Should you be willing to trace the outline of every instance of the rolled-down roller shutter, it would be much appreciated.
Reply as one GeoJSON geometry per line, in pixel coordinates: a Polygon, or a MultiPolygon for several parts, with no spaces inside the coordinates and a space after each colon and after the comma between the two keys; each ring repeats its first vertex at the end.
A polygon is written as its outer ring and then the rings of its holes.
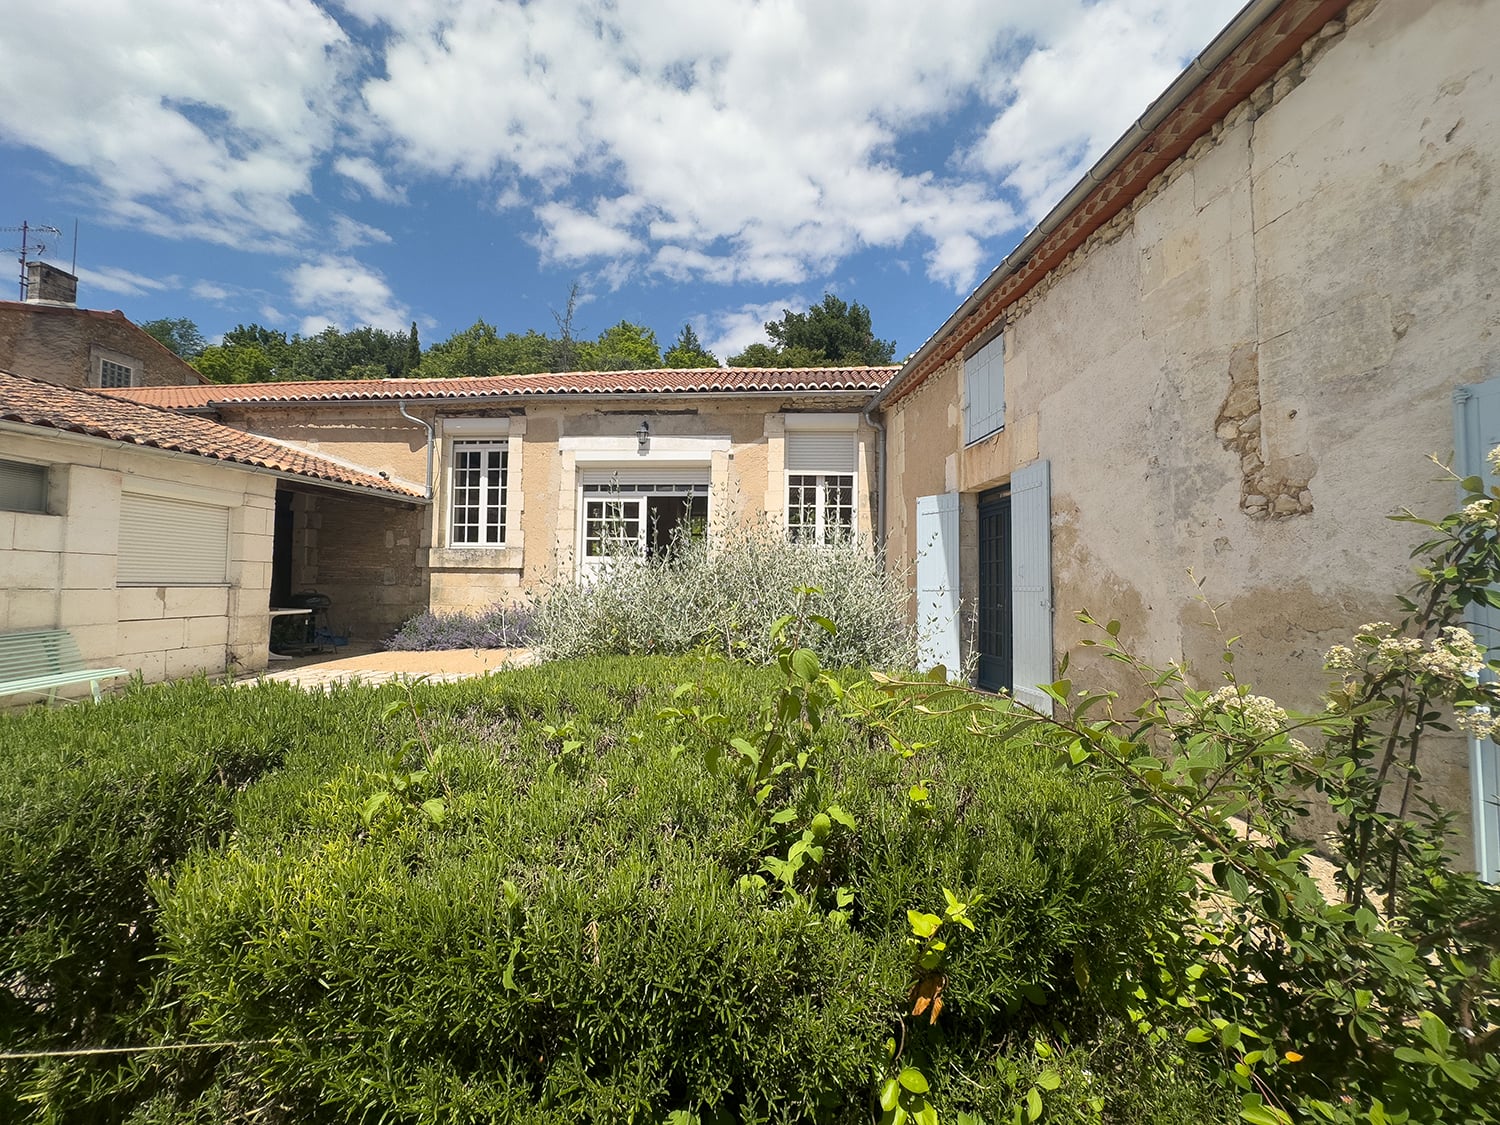
{"type": "Polygon", "coordinates": [[[789,431],[786,436],[786,469],[791,472],[836,473],[856,473],[857,455],[856,433],[850,431],[799,431],[789,431]]]}
{"type": "Polygon", "coordinates": [[[121,585],[213,585],[226,583],[228,573],[230,512],[227,508],[164,497],[126,493],[121,495],[117,583],[121,585]]]}
{"type": "Polygon", "coordinates": [[[581,468],[577,471],[579,484],[590,489],[603,489],[625,493],[644,491],[660,491],[673,487],[690,487],[710,484],[710,469],[707,464],[693,465],[648,464],[637,467],[603,467],[581,468]]]}
{"type": "Polygon", "coordinates": [[[44,466],[0,460],[0,510],[39,513],[46,513],[47,471],[44,466]]]}

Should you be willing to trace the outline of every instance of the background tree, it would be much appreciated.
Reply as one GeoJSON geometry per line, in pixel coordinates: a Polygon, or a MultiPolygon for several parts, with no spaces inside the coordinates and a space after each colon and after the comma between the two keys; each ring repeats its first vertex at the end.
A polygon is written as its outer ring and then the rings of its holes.
{"type": "Polygon", "coordinates": [[[263,348],[250,344],[210,345],[190,360],[191,365],[212,382],[229,384],[277,381],[286,377],[279,374],[271,355],[263,348]]]}
{"type": "Polygon", "coordinates": [[[420,372],[423,377],[448,378],[541,373],[554,370],[558,341],[530,329],[524,335],[512,332],[501,336],[493,325],[481,319],[468,328],[455,333],[446,340],[431,347],[422,358],[420,372]]]}
{"type": "Polygon", "coordinates": [[[413,321],[410,328],[407,345],[407,354],[404,374],[409,377],[417,376],[422,359],[422,355],[418,332],[417,323],[413,321]]]}
{"type": "Polygon", "coordinates": [[[654,331],[646,327],[623,320],[617,324],[603,331],[595,342],[581,342],[576,349],[580,369],[605,371],[622,370],[646,370],[660,367],[662,359],[654,331]]]}
{"type": "Polygon", "coordinates": [[[665,367],[675,369],[691,369],[720,366],[717,357],[703,347],[691,325],[685,324],[671,348],[665,354],[663,358],[665,367]]]}
{"type": "Polygon", "coordinates": [[[187,318],[160,318],[141,323],[139,327],[180,357],[187,359],[197,355],[207,346],[207,342],[195,322],[187,318]]]}
{"type": "Polygon", "coordinates": [[[870,310],[856,302],[847,304],[829,292],[820,304],[811,306],[805,314],[784,309],[782,319],[764,324],[772,344],[754,344],[728,361],[731,366],[799,367],[884,365],[893,362],[895,340],[883,341],[874,336],[870,310]]]}
{"type": "Polygon", "coordinates": [[[554,372],[570,371],[578,369],[577,355],[578,345],[573,332],[573,322],[576,311],[580,289],[579,285],[576,281],[571,284],[563,311],[551,310],[558,330],[558,336],[550,369],[554,372]]]}

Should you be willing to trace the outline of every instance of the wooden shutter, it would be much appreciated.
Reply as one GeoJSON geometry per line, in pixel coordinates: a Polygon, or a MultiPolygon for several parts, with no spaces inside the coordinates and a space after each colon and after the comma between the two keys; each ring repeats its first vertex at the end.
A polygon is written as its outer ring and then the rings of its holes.
{"type": "Polygon", "coordinates": [[[917,593],[918,665],[923,672],[940,665],[953,674],[961,667],[960,636],[959,499],[957,492],[918,498],[916,502],[917,557],[916,562],[917,593]]]}
{"type": "Polygon", "coordinates": [[[857,435],[852,431],[825,431],[793,430],[786,433],[786,469],[791,472],[832,473],[855,473],[857,464],[857,435]]]}
{"type": "Polygon", "coordinates": [[[121,494],[117,584],[122,585],[215,585],[227,582],[229,549],[229,512],[227,508],[163,497],[125,493],[121,494]]]}
{"type": "Polygon", "coordinates": [[[1050,463],[1042,459],[1011,475],[1013,697],[1045,714],[1051,714],[1051,699],[1036,686],[1053,682],[1053,612],[1050,559],[1050,463]]]}
{"type": "MultiPolygon", "coordinates": [[[[1462,476],[1477,475],[1491,488],[1500,482],[1488,462],[1488,453],[1500,444],[1500,378],[1485,383],[1460,388],[1455,397],[1456,465],[1462,476]]],[[[1500,748],[1492,741],[1469,737],[1472,811],[1477,873],[1489,882],[1500,882],[1500,762],[1500,748]]],[[[1468,611],[1468,624],[1479,643],[1491,652],[1500,644],[1500,611],[1486,605],[1472,604],[1468,611]]]]}
{"type": "Polygon", "coordinates": [[[1003,334],[997,336],[964,361],[964,401],[965,443],[969,444],[1003,428],[1005,416],[1003,365],[1003,334]]]}

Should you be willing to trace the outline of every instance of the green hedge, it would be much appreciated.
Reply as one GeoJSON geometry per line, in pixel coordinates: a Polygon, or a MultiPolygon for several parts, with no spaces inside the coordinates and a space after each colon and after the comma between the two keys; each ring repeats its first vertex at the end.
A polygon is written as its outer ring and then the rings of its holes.
{"type": "MultiPolygon", "coordinates": [[[[360,813],[371,793],[414,764],[353,762],[306,796],[298,815],[247,807],[245,828],[229,849],[195,858],[177,878],[162,915],[171,963],[199,1036],[279,1042],[254,1054],[261,1079],[299,1120],[657,1121],[674,1109],[749,1121],[858,1120],[911,985],[906,910],[941,910],[943,887],[987,894],[976,934],[959,943],[939,1029],[911,1024],[908,1057],[931,1056],[940,1098],[971,1100],[959,1075],[992,1066],[993,1044],[1081,1003],[1079,958],[1107,967],[1139,941],[1171,875],[1139,838],[1113,795],[1063,780],[1031,750],[978,745],[950,723],[937,749],[905,762],[844,727],[825,728],[824,770],[796,795],[807,811],[841,802],[858,824],[827,860],[830,877],[854,892],[853,917],[845,924],[740,883],[759,868],[767,840],[727,775],[711,775],[691,750],[679,754],[658,714],[676,680],[701,670],[691,664],[622,660],[536,670],[443,693],[433,736],[446,745],[442,766],[400,812],[365,826],[360,813]],[[415,800],[446,792],[442,823],[421,816],[415,800]],[[906,791],[928,779],[934,808],[914,813],[906,791]]],[[[742,724],[775,677],[720,667],[709,672],[742,724]]]]}
{"type": "MultiPolygon", "coordinates": [[[[233,804],[244,788],[287,762],[322,755],[339,761],[368,738],[379,709],[371,699],[367,712],[327,706],[283,685],[233,689],[198,679],[160,688],[135,688],[95,706],[34,707],[0,716],[0,1040],[12,1050],[74,1049],[137,1043],[156,1032],[157,1022],[141,1023],[160,982],[156,897],[152,887],[193,849],[218,846],[233,832],[233,804]]],[[[58,1119],[117,1119],[107,1081],[112,1062],[71,1068],[48,1064],[0,1064],[0,1120],[20,1119],[22,1093],[40,1082],[58,1119]]]]}
{"type": "MultiPolygon", "coordinates": [[[[55,890],[34,895],[33,917],[89,934],[93,958],[117,957],[126,991],[95,996],[75,1010],[125,1013],[82,1034],[33,1004],[14,1042],[233,1041],[238,1047],[84,1063],[16,1064],[6,1071],[9,1097],[29,1096],[33,1119],[167,1122],[656,1122],[686,1110],[705,1122],[868,1121],[875,1076],[889,1066],[886,1039],[900,1037],[946,1113],[968,1107],[1000,1125],[1038,1074],[1037,1042],[1059,1045],[1049,1120],[1096,1120],[1088,1098],[1104,1095],[1121,1120],[1216,1120],[1186,1069],[1107,1016],[1101,991],[1146,938],[1180,873],[1141,837],[1115,792],[1058,774],[1039,749],[976,741],[953,719],[926,728],[932,747],[904,760],[863,724],[827,723],[818,734],[817,762],[788,793],[797,821],[769,831],[728,772],[712,773],[661,717],[683,679],[708,685],[734,730],[753,731],[779,682],[775,671],[691,660],[623,658],[542,666],[480,681],[412,688],[423,717],[387,708],[405,697],[396,685],[317,694],[176,684],[99,706],[6,719],[0,733],[26,732],[28,751],[10,755],[9,794],[46,794],[38,805],[95,804],[90,816],[50,821],[57,847],[28,851],[15,841],[42,821],[6,820],[8,879],[35,864],[55,890]],[[976,931],[953,939],[943,1014],[935,1027],[911,1016],[907,910],[942,911],[944,889],[987,896],[974,912],[976,931]],[[855,819],[827,839],[826,882],[853,892],[847,919],[742,880],[833,802],[855,819]],[[94,897],[56,897],[72,865],[93,870],[94,897]],[[128,950],[108,950],[110,928],[135,927],[128,950]],[[920,781],[932,795],[920,808],[907,795],[920,781]],[[134,912],[115,911],[109,885],[134,912]],[[117,841],[91,853],[85,838],[117,841]]],[[[35,955],[8,974],[11,983],[46,979],[45,958],[35,955]]]]}

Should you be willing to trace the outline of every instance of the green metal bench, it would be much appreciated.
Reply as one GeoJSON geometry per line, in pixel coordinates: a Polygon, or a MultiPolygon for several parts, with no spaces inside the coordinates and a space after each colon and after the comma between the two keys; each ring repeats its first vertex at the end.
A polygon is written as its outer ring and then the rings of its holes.
{"type": "Polygon", "coordinates": [[[46,693],[49,702],[55,699],[58,688],[89,682],[95,702],[101,698],[100,682],[129,674],[124,668],[86,668],[76,641],[67,630],[32,630],[0,634],[0,696],[46,693]]]}

